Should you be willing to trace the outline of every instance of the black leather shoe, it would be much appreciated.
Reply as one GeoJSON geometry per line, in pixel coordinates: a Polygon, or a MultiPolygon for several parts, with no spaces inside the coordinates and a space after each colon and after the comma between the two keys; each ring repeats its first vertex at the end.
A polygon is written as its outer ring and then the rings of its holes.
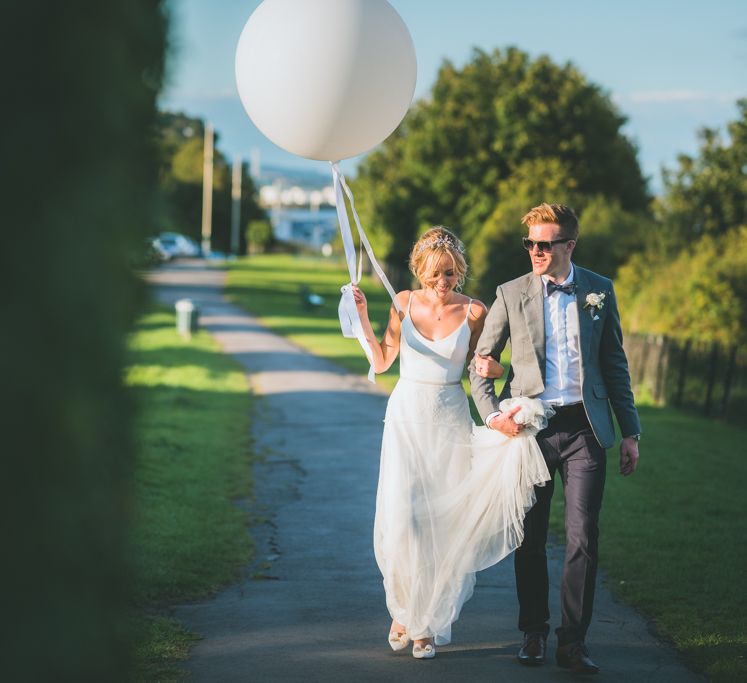
{"type": "Polygon", "coordinates": [[[517,659],[521,664],[529,666],[535,666],[542,665],[545,661],[546,642],[547,638],[543,633],[531,633],[525,633],[523,644],[517,655],[517,659]]]}
{"type": "Polygon", "coordinates": [[[561,646],[558,646],[556,653],[556,661],[558,666],[571,669],[572,672],[582,674],[598,674],[599,668],[591,659],[588,650],[583,642],[576,642],[561,646]]]}

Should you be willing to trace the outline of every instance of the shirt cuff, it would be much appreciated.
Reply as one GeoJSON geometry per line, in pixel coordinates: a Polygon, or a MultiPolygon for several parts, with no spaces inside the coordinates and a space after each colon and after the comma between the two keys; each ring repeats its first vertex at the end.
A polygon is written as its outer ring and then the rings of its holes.
{"type": "Polygon", "coordinates": [[[489,426],[490,421],[495,417],[501,414],[501,411],[494,411],[487,415],[486,419],[485,420],[485,424],[489,429],[493,429],[489,426]]]}

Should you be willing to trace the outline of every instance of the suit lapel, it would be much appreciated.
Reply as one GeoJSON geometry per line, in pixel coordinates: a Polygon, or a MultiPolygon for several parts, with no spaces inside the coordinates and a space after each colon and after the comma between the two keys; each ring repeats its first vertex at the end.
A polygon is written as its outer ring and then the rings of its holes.
{"type": "Polygon", "coordinates": [[[579,322],[580,350],[581,348],[582,363],[588,356],[590,352],[593,333],[593,322],[592,317],[584,307],[587,295],[591,292],[591,285],[584,271],[574,264],[576,287],[576,302],[578,310],[579,322]]]}
{"type": "Polygon", "coordinates": [[[545,380],[546,352],[545,345],[546,341],[545,332],[544,305],[543,285],[540,277],[532,274],[528,279],[527,287],[522,294],[522,308],[529,334],[541,371],[543,381],[545,380]]]}

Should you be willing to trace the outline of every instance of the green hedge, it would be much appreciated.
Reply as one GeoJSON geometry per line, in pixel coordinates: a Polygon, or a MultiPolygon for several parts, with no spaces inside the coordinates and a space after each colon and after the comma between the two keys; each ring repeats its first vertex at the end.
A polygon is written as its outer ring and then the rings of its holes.
{"type": "Polygon", "coordinates": [[[128,512],[132,450],[129,401],[122,383],[125,336],[142,299],[131,265],[150,229],[156,163],[152,138],[165,49],[166,21],[161,0],[132,0],[126,3],[69,2],[6,0],[0,25],[0,52],[4,69],[3,142],[4,192],[1,246],[2,320],[0,326],[1,432],[3,441],[2,516],[5,527],[2,565],[4,637],[3,678],[9,681],[116,681],[129,679],[130,647],[124,619],[130,592],[123,533],[128,512]]]}

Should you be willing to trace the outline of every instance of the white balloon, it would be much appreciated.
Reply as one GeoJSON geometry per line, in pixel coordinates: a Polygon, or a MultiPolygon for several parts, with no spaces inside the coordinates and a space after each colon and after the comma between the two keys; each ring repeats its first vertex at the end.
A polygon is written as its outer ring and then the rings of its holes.
{"type": "Polygon", "coordinates": [[[235,67],[238,90],[245,109],[259,130],[278,146],[292,153],[312,159],[335,161],[360,154],[374,147],[391,134],[405,116],[413,97],[417,70],[414,46],[406,25],[387,0],[264,0],[251,16],[243,30],[237,47],[235,67]]]}

